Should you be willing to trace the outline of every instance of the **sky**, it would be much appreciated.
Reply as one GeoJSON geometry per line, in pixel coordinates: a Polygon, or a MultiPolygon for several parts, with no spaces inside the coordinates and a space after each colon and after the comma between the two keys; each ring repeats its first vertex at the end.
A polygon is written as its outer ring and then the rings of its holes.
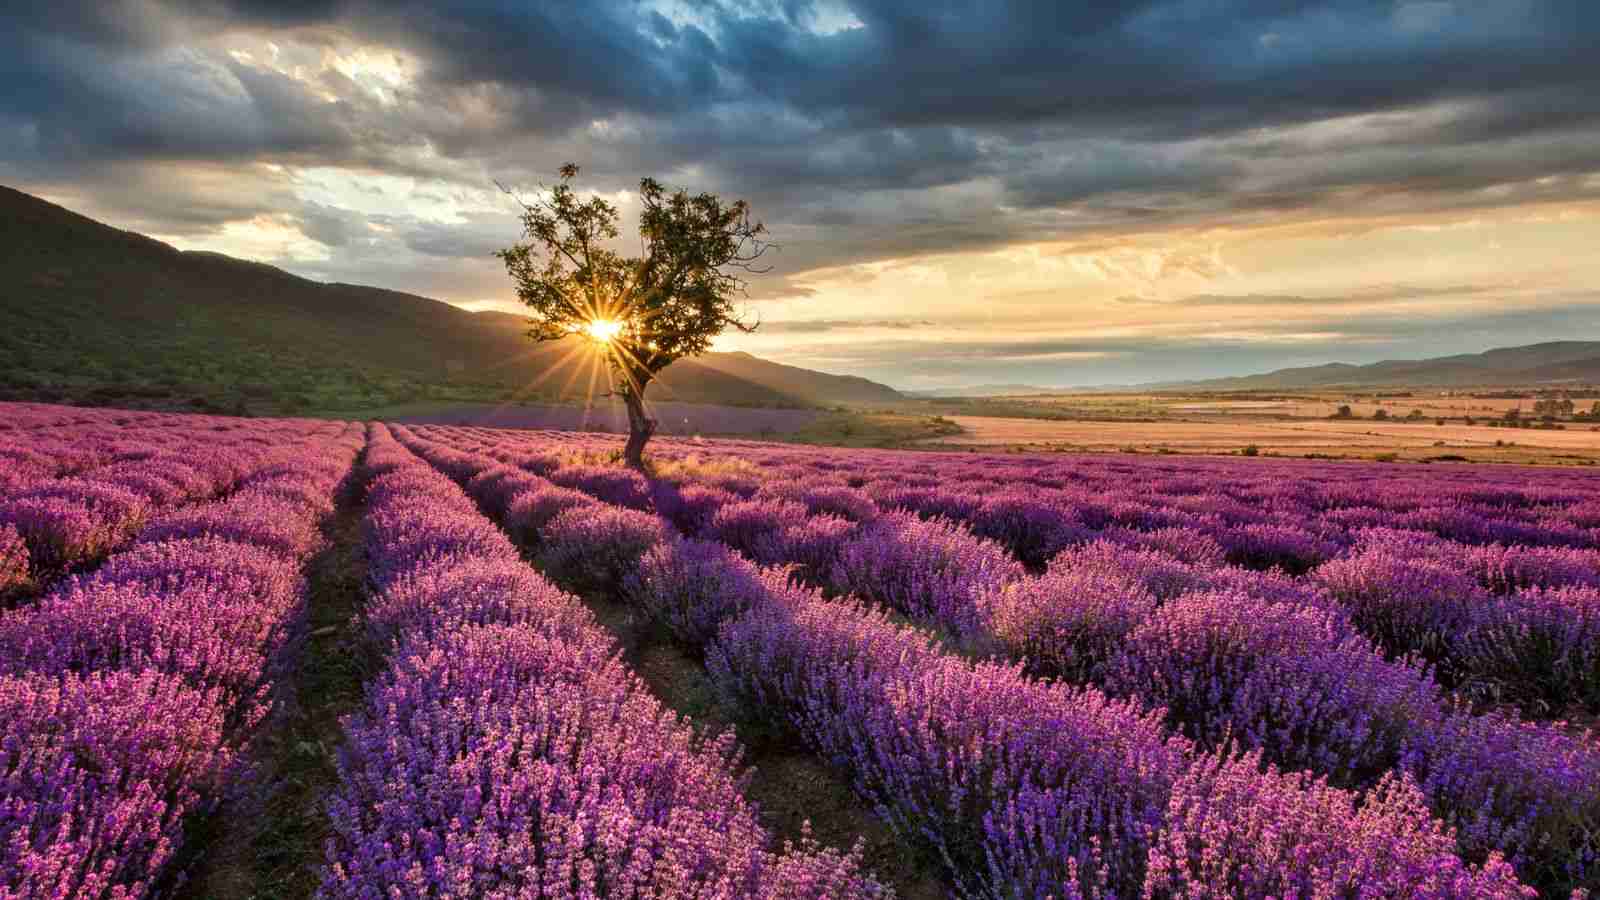
{"type": "Polygon", "coordinates": [[[639,177],[749,200],[779,246],[744,302],[759,331],[720,339],[718,347],[919,389],[987,384],[1095,385],[1241,374],[1285,366],[1433,356],[1546,340],[1600,337],[1600,2],[1581,0],[1134,0],[1125,3],[971,0],[600,0],[433,3],[349,0],[19,0],[0,14],[0,182],[176,245],[266,261],[310,278],[403,289],[474,309],[518,310],[509,278],[491,252],[519,240],[516,204],[495,183],[532,193],[569,160],[583,167],[578,184],[633,214],[639,177]]]}

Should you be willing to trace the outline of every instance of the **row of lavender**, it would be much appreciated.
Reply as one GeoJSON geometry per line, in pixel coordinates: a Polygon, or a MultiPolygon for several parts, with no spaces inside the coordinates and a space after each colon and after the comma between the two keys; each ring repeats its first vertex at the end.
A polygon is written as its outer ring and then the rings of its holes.
{"type": "MultiPolygon", "coordinates": [[[[1035,572],[1066,548],[1100,539],[1137,550],[1154,550],[1206,569],[1228,564],[1310,573],[1310,582],[1342,601],[1355,626],[1391,656],[1420,655],[1448,688],[1464,687],[1522,703],[1530,713],[1600,712],[1600,550],[1595,550],[1592,509],[1600,490],[1589,480],[1530,469],[1491,470],[1464,485],[1459,470],[1394,478],[1394,491],[1379,491],[1370,480],[1395,468],[1348,465],[1263,469],[1256,481],[1243,478],[1239,463],[1197,462],[1215,470],[1210,494],[1182,494],[1196,480],[1163,477],[1173,464],[1082,461],[1085,470],[1117,474],[1119,482],[1097,481],[1091,496],[1063,494],[1033,482],[1061,482],[1059,461],[1019,470],[1032,480],[999,487],[962,456],[950,457],[952,489],[919,484],[931,464],[900,458],[892,471],[869,455],[848,475],[837,474],[838,462],[811,450],[812,466],[802,470],[791,450],[762,448],[778,458],[769,470],[758,456],[732,458],[744,465],[702,477],[672,502],[693,507],[691,531],[704,526],[708,512],[750,498],[798,503],[817,516],[783,540],[794,547],[753,547],[759,557],[792,559],[806,549],[831,565],[831,551],[853,523],[894,509],[959,523],[974,534],[1000,543],[1035,572]],[[1571,522],[1563,537],[1587,545],[1570,547],[1470,543],[1400,525],[1421,512],[1399,497],[1425,494],[1510,515],[1571,522]],[[1323,504],[1352,502],[1352,485],[1370,490],[1372,506],[1327,506],[1327,512],[1363,522],[1327,539],[1309,540],[1308,530],[1247,520],[1237,507],[1248,497],[1255,519],[1311,515],[1304,507],[1271,499],[1292,492],[1315,494],[1325,486],[1323,504]],[[1210,503],[1222,512],[1191,514],[1180,506],[1210,503]],[[1373,518],[1387,508],[1392,519],[1373,518]]],[[[568,436],[554,444],[579,455],[596,448],[592,438],[568,436]]],[[[624,502],[637,502],[647,490],[624,480],[610,488],[624,502]]],[[[767,511],[745,508],[755,532],[747,542],[775,540],[759,533],[767,511]]],[[[1018,468],[1011,457],[994,457],[996,469],[1018,468]]],[[[616,470],[602,469],[587,477],[618,480],[616,470]]],[[[795,506],[784,506],[778,518],[795,520],[795,506]]]]}
{"type": "Polygon", "coordinates": [[[310,423],[279,420],[221,424],[203,417],[181,416],[141,419],[148,427],[112,426],[123,417],[102,410],[91,422],[56,427],[12,428],[0,433],[0,463],[4,464],[4,483],[0,483],[0,595],[31,585],[38,587],[67,571],[88,566],[129,541],[151,515],[183,504],[214,498],[232,489],[242,473],[256,465],[271,449],[283,443],[336,434],[341,426],[331,422],[310,423]]]}
{"type": "MultiPolygon", "coordinates": [[[[967,522],[979,534],[1006,544],[1033,567],[1090,532],[1183,528],[1207,537],[1235,562],[1303,571],[1350,548],[1366,528],[1408,529],[1467,545],[1594,549],[1600,530],[1600,488],[1592,477],[1554,469],[1391,466],[1374,464],[1194,459],[1177,464],[1160,457],[1074,457],[1069,464],[1054,458],[928,454],[889,456],[886,451],[852,451],[848,454],[735,442],[664,442],[657,461],[670,467],[712,453],[720,470],[709,483],[742,497],[769,483],[856,488],[883,508],[903,508],[967,522]]],[[[616,449],[593,435],[531,434],[530,440],[556,442],[563,452],[603,456],[616,449]]],[[[452,429],[469,438],[496,440],[489,429],[452,429]]]]}
{"type": "Polygon", "coordinates": [[[517,467],[401,429],[401,440],[458,481],[523,539],[539,543],[541,565],[561,582],[589,590],[619,589],[692,647],[707,646],[708,669],[727,700],[741,709],[774,718],[854,777],[857,789],[892,826],[938,851],[958,889],[982,896],[1266,896],[1366,889],[1383,896],[1515,896],[1521,893],[1508,867],[1492,852],[1481,870],[1470,870],[1455,856],[1448,832],[1431,819],[1414,782],[1403,774],[1383,777],[1365,797],[1262,765],[1260,754],[1239,758],[1199,754],[1190,741],[1164,730],[1160,712],[1086,688],[1033,679],[1012,665],[968,662],[853,600],[830,600],[788,581],[783,570],[761,571],[719,543],[669,537],[670,526],[648,513],[600,502],[592,494],[686,512],[666,501],[684,491],[641,493],[625,476],[584,467],[554,468],[549,454],[528,455],[526,447],[476,446],[517,467]],[[532,474],[530,468],[587,490],[577,491],[532,474]]]}
{"type": "MultiPolygon", "coordinates": [[[[1102,539],[1135,550],[1154,550],[1205,570],[1228,564],[1307,575],[1301,594],[1323,589],[1341,602],[1353,625],[1392,657],[1418,654],[1448,687],[1469,687],[1522,703],[1530,712],[1600,712],[1600,550],[1596,549],[1600,488],[1591,477],[1531,469],[1463,469],[1397,474],[1394,467],[1338,465],[1247,468],[1251,463],[1206,462],[1206,490],[1192,477],[1163,476],[1172,466],[1086,460],[1091,495],[1052,493],[1047,485],[1063,481],[1059,463],[1024,471],[1028,480],[988,492],[971,470],[954,465],[949,476],[960,490],[894,487],[864,471],[842,482],[820,462],[810,476],[790,470],[766,489],[821,509],[863,499],[845,490],[853,480],[877,507],[962,523],[977,536],[995,540],[1036,569],[1067,547],[1102,539]]],[[[1048,615],[1031,625],[1050,627],[1048,615]]]]}
{"type": "MultiPolygon", "coordinates": [[[[321,542],[319,523],[333,509],[333,498],[364,440],[360,426],[336,426],[329,430],[301,428],[297,438],[238,467],[226,498],[162,509],[154,504],[127,545],[96,568],[65,578],[34,603],[0,616],[0,898],[137,897],[168,889],[182,876],[172,865],[182,850],[186,820],[213,807],[234,782],[245,749],[274,702],[274,690],[304,624],[305,602],[301,565],[321,542]]],[[[286,426],[272,435],[281,442],[296,431],[286,426]]]]}
{"type": "MultiPolygon", "coordinates": [[[[1595,528],[1600,528],[1600,488],[1584,470],[1502,466],[1451,466],[1122,455],[985,455],[863,450],[847,451],[740,441],[687,441],[668,438],[651,445],[658,462],[702,458],[718,462],[743,461],[744,466],[726,470],[734,486],[739,476],[757,481],[787,475],[809,478],[825,475],[863,487],[879,481],[869,492],[912,488],[943,493],[954,507],[971,509],[972,499],[1018,487],[1040,498],[1064,497],[1081,523],[1092,528],[1111,521],[1154,527],[1140,512],[1175,515],[1189,512],[1231,524],[1281,524],[1331,538],[1340,531],[1368,524],[1396,525],[1393,515],[1409,517],[1398,526],[1435,531],[1462,541],[1560,546],[1593,545],[1595,528]]],[[[514,433],[536,442],[554,439],[564,449],[609,454],[618,449],[616,438],[558,432],[510,432],[457,427],[452,432],[488,440],[514,433]]]]}
{"type": "MultiPolygon", "coordinates": [[[[1001,549],[951,521],[883,512],[850,486],[787,470],[783,480],[763,482],[747,499],[696,486],[644,495],[645,483],[629,472],[577,465],[551,471],[550,443],[538,443],[531,459],[526,446],[498,452],[564,482],[627,503],[664,509],[685,528],[727,542],[761,562],[800,562],[803,573],[837,593],[869,597],[952,633],[981,650],[999,649],[1041,674],[1083,681],[1166,708],[1170,723],[1209,747],[1227,740],[1264,751],[1274,763],[1325,773],[1344,786],[1365,787],[1392,770],[1406,771],[1422,785],[1435,811],[1457,829],[1463,852],[1473,860],[1496,848],[1513,857],[1526,878],[1547,887],[1600,882],[1600,756],[1590,735],[1572,735],[1559,725],[1531,726],[1502,715],[1470,716],[1421,667],[1380,654],[1358,630],[1372,619],[1339,580],[1369,565],[1375,547],[1358,543],[1353,554],[1301,578],[1224,566],[1226,556],[1191,532],[1112,527],[1058,554],[1044,575],[1029,575],[1001,549]]],[[[1504,594],[1497,633],[1484,626],[1458,633],[1475,640],[1491,634],[1519,688],[1540,684],[1569,707],[1594,698],[1599,610],[1593,589],[1579,585],[1504,594]]],[[[1414,586],[1441,571],[1409,556],[1405,567],[1415,578],[1388,587],[1396,601],[1431,599],[1414,586]]],[[[1438,546],[1440,539],[1375,530],[1361,537],[1401,537],[1438,546]]],[[[1593,563],[1579,558],[1569,577],[1583,578],[1593,563]]],[[[1504,556],[1516,548],[1478,547],[1504,556]]]]}
{"type": "Polygon", "coordinates": [[[194,437],[208,435],[222,441],[256,432],[278,430],[289,436],[326,423],[313,420],[253,420],[213,416],[104,409],[90,409],[37,404],[0,402],[0,496],[64,475],[70,475],[108,462],[134,445],[167,444],[191,441],[194,437]]]}
{"type": "MultiPolygon", "coordinates": [[[[1081,460],[1082,472],[1062,473],[1059,461],[1020,466],[1010,457],[990,457],[999,475],[960,456],[944,456],[951,488],[923,484],[931,464],[900,458],[888,464],[869,455],[843,476],[838,461],[813,451],[803,467],[792,450],[765,448],[737,458],[744,466],[702,478],[673,502],[696,507],[690,531],[703,527],[709,511],[750,498],[799,504],[816,517],[774,544],[760,527],[770,516],[793,521],[797,508],[742,509],[754,531],[740,544],[768,561],[814,557],[831,566],[832,552],[853,523],[894,510],[955,522],[979,537],[996,541],[1035,573],[1067,548],[1101,539],[1134,550],[1153,550],[1206,570],[1228,564],[1308,575],[1307,589],[1322,589],[1341,601],[1355,627],[1392,657],[1418,655],[1445,685],[1516,702],[1537,718],[1564,712],[1600,713],[1600,550],[1595,549],[1600,492],[1593,479],[1534,469],[1482,470],[1466,481],[1460,469],[1394,476],[1395,467],[1281,464],[1201,461],[1204,478],[1174,476],[1172,463],[1081,460]],[[1472,541],[1492,537],[1535,537],[1548,545],[1472,541]],[[1073,479],[1090,486],[1070,491],[1049,487],[1073,479]]],[[[571,452],[593,451],[593,438],[567,438],[559,445],[571,452]]],[[[625,503],[644,494],[641,484],[613,486],[625,503]]],[[[1049,620],[1035,617],[1014,627],[1049,628],[1049,620]]],[[[1148,602],[1124,609],[1125,618],[1137,616],[1148,602]]],[[[592,479],[618,478],[602,469],[592,479]]]]}
{"type": "Polygon", "coordinates": [[[321,894],[332,897],[451,896],[807,898],[880,896],[884,890],[857,871],[856,859],[807,846],[777,852],[743,795],[737,748],[731,735],[705,739],[654,700],[618,658],[616,646],[577,599],[556,589],[521,561],[515,548],[455,485],[399,446],[379,426],[368,451],[367,468],[373,477],[364,527],[373,590],[364,618],[368,634],[387,654],[388,666],[369,687],[364,710],[347,721],[338,788],[329,805],[333,826],[321,894]]]}
{"type": "MultiPolygon", "coordinates": [[[[1557,727],[1530,727],[1501,716],[1469,717],[1446,700],[1424,671],[1384,659],[1353,631],[1344,610],[1309,580],[1221,567],[1214,552],[1203,565],[1185,564],[1168,553],[1104,543],[1069,550],[1044,577],[1030,577],[996,547],[949,523],[878,514],[872,503],[844,485],[786,480],[757,488],[755,501],[742,501],[695,486],[650,495],[632,473],[580,465],[552,471],[551,443],[498,450],[499,455],[635,507],[661,507],[685,526],[733,544],[762,562],[791,561],[838,593],[858,593],[1025,660],[1035,672],[1090,680],[1123,694],[1167,707],[1172,723],[1208,745],[1229,737],[1266,751],[1275,762],[1331,774],[1341,784],[1362,787],[1401,765],[1425,784],[1436,811],[1458,828],[1470,859],[1496,847],[1514,855],[1525,874],[1541,884],[1590,884],[1596,879],[1596,823],[1600,821],[1600,764],[1587,738],[1567,736],[1557,727]],[[807,499],[817,515],[766,495],[807,499]]],[[[1593,651],[1592,638],[1557,650],[1567,658],[1593,651]]],[[[1170,533],[1156,536],[1168,551],[1175,544],[1170,533]]]]}

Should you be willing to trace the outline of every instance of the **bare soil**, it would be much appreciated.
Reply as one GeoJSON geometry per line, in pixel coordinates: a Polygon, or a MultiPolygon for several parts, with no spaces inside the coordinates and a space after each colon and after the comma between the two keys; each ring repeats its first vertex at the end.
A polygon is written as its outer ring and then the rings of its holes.
{"type": "Polygon", "coordinates": [[[212,900],[310,897],[318,886],[328,825],[322,804],[337,783],[336,751],[343,734],[340,719],[360,706],[364,682],[376,668],[375,654],[364,643],[355,617],[363,604],[367,563],[360,534],[365,502],[345,502],[325,528],[329,546],[307,563],[309,624],[304,649],[285,689],[284,701],[253,749],[254,776],[247,787],[199,825],[191,842],[199,852],[178,897],[212,900]]]}
{"type": "Polygon", "coordinates": [[[1471,461],[1580,464],[1600,459],[1600,434],[1587,425],[1571,425],[1565,430],[1511,429],[1457,424],[1407,423],[1323,419],[1141,422],[1129,421],[1065,421],[977,416],[951,416],[964,433],[927,442],[949,447],[1026,447],[1031,449],[1168,451],[1186,453],[1231,453],[1253,444],[1260,451],[1296,456],[1313,455],[1367,459],[1392,452],[1402,459],[1459,456],[1471,461]]]}

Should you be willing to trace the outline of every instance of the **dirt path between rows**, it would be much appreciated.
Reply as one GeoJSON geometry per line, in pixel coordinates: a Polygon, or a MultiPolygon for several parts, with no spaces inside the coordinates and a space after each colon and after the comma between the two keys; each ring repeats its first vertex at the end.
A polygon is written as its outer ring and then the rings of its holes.
{"type": "Polygon", "coordinates": [[[175,896],[189,900],[243,900],[310,897],[319,883],[327,823],[322,804],[337,783],[336,748],[342,737],[341,718],[361,705],[364,684],[374,665],[354,618],[363,605],[367,562],[361,538],[364,485],[357,485],[324,528],[329,545],[307,563],[309,625],[306,641],[284,689],[284,700],[253,749],[254,770],[240,792],[194,829],[192,841],[199,850],[185,884],[175,896]]]}

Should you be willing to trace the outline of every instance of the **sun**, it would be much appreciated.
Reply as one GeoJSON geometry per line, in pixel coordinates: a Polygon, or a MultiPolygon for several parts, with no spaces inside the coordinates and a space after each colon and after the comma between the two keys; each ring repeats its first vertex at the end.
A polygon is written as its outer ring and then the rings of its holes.
{"type": "Polygon", "coordinates": [[[590,338],[599,343],[605,344],[609,343],[619,335],[624,328],[624,324],[620,321],[602,318],[589,321],[584,327],[584,331],[590,338]]]}

